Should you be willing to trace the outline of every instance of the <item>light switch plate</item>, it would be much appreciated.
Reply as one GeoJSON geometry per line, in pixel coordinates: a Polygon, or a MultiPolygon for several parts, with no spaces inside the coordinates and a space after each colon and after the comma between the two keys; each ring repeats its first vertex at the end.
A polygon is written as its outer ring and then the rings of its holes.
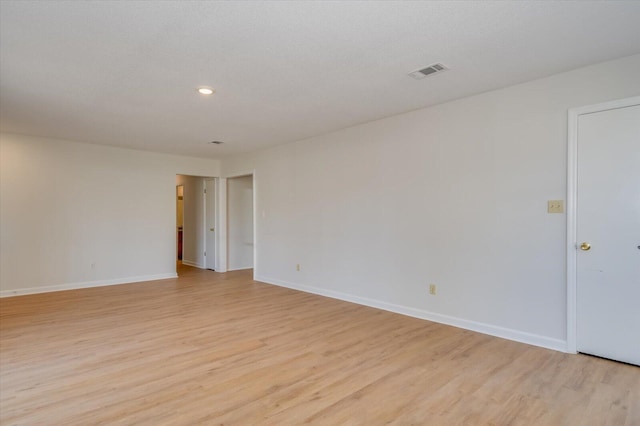
{"type": "Polygon", "coordinates": [[[562,200],[549,200],[548,203],[548,213],[564,213],[564,201],[562,200]]]}

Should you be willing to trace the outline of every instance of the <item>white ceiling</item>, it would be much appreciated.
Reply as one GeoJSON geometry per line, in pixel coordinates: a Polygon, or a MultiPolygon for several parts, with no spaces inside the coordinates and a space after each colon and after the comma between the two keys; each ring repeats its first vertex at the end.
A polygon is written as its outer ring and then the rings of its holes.
{"type": "Polygon", "coordinates": [[[0,6],[0,115],[3,131],[195,156],[220,157],[302,139],[368,121],[640,52],[640,2],[315,2],[147,2],[3,1],[0,6]],[[406,73],[436,62],[443,62],[451,70],[416,82],[406,73]],[[200,85],[214,86],[216,94],[207,98],[194,91],[200,85]],[[221,146],[206,144],[213,140],[225,141],[221,146]]]}

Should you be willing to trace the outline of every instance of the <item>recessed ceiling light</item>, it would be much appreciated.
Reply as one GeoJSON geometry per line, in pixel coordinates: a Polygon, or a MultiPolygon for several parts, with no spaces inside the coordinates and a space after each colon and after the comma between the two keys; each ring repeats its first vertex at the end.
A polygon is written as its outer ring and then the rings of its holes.
{"type": "Polygon", "coordinates": [[[210,95],[214,93],[214,89],[209,87],[200,87],[196,90],[201,94],[206,95],[210,95]]]}

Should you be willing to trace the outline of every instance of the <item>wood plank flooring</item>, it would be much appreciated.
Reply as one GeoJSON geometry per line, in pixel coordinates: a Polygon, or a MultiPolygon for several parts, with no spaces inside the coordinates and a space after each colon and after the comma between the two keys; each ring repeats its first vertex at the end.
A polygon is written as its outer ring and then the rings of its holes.
{"type": "Polygon", "coordinates": [[[569,355],[344,302],[255,282],[249,270],[221,274],[183,266],[177,279],[0,299],[0,424],[5,425],[185,425],[208,424],[243,425],[293,425],[305,423],[324,425],[640,425],[640,368],[584,355],[569,355]]]}

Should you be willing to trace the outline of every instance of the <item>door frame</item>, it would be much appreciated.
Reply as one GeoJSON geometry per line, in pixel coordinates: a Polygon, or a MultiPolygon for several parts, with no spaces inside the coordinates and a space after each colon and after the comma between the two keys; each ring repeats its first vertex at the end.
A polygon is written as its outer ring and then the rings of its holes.
{"type": "Polygon", "coordinates": [[[582,115],[617,109],[628,107],[640,104],[640,96],[636,96],[617,100],[574,108],[568,109],[568,137],[567,160],[567,220],[566,253],[567,311],[567,353],[577,353],[577,233],[577,206],[578,138],[578,119],[582,115]]]}
{"type": "Polygon", "coordinates": [[[257,233],[257,182],[256,169],[231,174],[219,179],[218,196],[218,210],[220,219],[219,230],[224,232],[223,235],[220,235],[219,256],[221,272],[226,272],[228,268],[228,219],[227,215],[228,195],[227,187],[229,179],[246,176],[252,176],[252,186],[253,232],[253,277],[258,276],[257,272],[258,268],[257,233]]]}
{"type": "Polygon", "coordinates": [[[175,190],[176,218],[174,228],[175,226],[175,241],[174,245],[175,249],[175,258],[176,262],[179,260],[181,261],[184,254],[184,252],[180,253],[182,255],[178,260],[178,251],[179,251],[178,247],[179,233],[177,225],[177,220],[178,202],[180,199],[179,193],[179,189],[181,186],[183,191],[182,202],[182,216],[183,220],[182,227],[182,243],[184,247],[184,184],[175,184],[175,190]]]}
{"type": "Polygon", "coordinates": [[[208,234],[207,217],[208,213],[207,206],[207,198],[212,194],[208,194],[206,190],[208,181],[213,182],[213,189],[214,207],[213,211],[214,219],[214,227],[215,233],[213,251],[213,270],[218,272],[218,238],[217,234],[218,230],[217,198],[218,188],[218,178],[212,177],[205,177],[203,180],[203,205],[204,213],[203,211],[204,225],[204,235],[203,233],[205,251],[207,254],[204,258],[204,269],[208,269],[208,263],[211,249],[208,244],[208,240],[207,236],[208,234]]]}

